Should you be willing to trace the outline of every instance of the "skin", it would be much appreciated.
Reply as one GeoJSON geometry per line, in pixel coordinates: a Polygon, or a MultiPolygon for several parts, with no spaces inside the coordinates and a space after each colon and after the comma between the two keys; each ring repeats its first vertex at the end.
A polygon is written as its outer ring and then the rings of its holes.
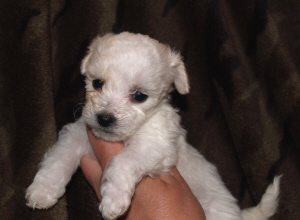
{"type": "MultiPolygon", "coordinates": [[[[194,219],[205,220],[205,214],[200,204],[191,191],[189,187],[176,168],[172,167],[170,173],[158,176],[154,178],[148,177],[144,177],[136,187],[136,189],[130,208],[122,219],[142,219],[147,220],[160,219],[171,220],[194,219]]],[[[104,170],[110,159],[124,148],[123,142],[106,142],[95,137],[89,128],[87,128],[88,137],[95,153],[96,157],[88,156],[84,156],[81,160],[81,168],[86,178],[95,191],[99,200],[101,200],[100,191],[102,170],[104,170]]]]}

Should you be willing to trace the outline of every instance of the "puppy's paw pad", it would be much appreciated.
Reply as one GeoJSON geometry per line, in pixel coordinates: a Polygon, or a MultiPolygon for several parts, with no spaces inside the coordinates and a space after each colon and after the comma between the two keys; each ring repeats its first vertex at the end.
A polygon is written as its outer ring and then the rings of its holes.
{"type": "Polygon", "coordinates": [[[125,213],[130,205],[131,197],[127,193],[120,189],[115,188],[111,188],[106,190],[104,194],[100,205],[99,208],[102,214],[104,219],[109,220],[113,220],[125,213]]]}
{"type": "Polygon", "coordinates": [[[58,200],[59,199],[49,193],[45,188],[39,187],[29,187],[26,192],[26,198],[27,202],[26,205],[34,209],[36,208],[39,209],[47,209],[53,206],[58,200]]]}

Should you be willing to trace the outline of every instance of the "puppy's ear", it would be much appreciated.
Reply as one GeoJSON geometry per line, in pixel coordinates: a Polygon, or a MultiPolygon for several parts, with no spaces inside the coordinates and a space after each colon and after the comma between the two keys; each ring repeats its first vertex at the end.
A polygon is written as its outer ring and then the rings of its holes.
{"type": "Polygon", "coordinates": [[[86,69],[87,65],[87,64],[92,53],[91,49],[89,49],[87,53],[87,54],[82,61],[81,66],[80,70],[81,68],[81,72],[84,76],[86,74],[87,68],[86,69]]]}
{"type": "Polygon", "coordinates": [[[90,45],[88,49],[89,49],[86,56],[85,57],[82,62],[81,67],[81,72],[84,76],[87,71],[87,67],[91,56],[93,51],[97,53],[97,51],[100,52],[103,45],[105,42],[110,40],[114,35],[113,33],[109,33],[105,35],[101,37],[102,36],[98,36],[94,38],[90,45]]]}
{"type": "Polygon", "coordinates": [[[171,66],[174,77],[174,83],[176,88],[180,94],[186,94],[188,93],[190,88],[187,74],[182,58],[177,52],[171,51],[171,55],[170,58],[171,66]]]}

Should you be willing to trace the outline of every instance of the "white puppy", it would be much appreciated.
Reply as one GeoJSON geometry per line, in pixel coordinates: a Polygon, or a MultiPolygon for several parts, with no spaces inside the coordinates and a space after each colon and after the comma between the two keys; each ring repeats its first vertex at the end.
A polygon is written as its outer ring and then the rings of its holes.
{"type": "Polygon", "coordinates": [[[189,89],[188,79],[184,65],[179,54],[171,50],[169,46],[164,45],[155,40],[143,35],[124,32],[118,35],[108,34],[103,37],[96,38],[91,45],[89,52],[83,61],[81,70],[86,77],[86,101],[82,117],[74,123],[66,125],[59,134],[59,138],[57,142],[45,155],[40,168],[26,194],[27,205],[34,208],[50,208],[64,194],[66,185],[77,168],[82,156],[87,154],[94,155],[85,132],[88,124],[96,136],[108,141],[124,141],[125,149],[112,158],[104,173],[101,188],[102,200],[99,208],[105,219],[114,219],[123,214],[128,209],[137,184],[143,176],[154,176],[169,171],[169,167],[176,166],[203,207],[206,215],[207,220],[234,220],[249,219],[262,220],[267,219],[275,213],[279,191],[279,177],[275,178],[273,184],[269,186],[259,205],[253,208],[243,211],[237,206],[236,200],[225,187],[215,167],[185,141],[185,131],[180,125],[180,117],[169,103],[169,95],[174,86],[182,94],[188,93],[189,89]]]}

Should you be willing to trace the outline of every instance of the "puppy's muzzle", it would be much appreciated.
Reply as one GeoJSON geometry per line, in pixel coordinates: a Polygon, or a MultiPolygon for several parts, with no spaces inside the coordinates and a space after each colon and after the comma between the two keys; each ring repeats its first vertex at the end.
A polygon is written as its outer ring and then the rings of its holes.
{"type": "Polygon", "coordinates": [[[103,114],[97,114],[97,121],[100,126],[106,128],[110,127],[114,125],[116,121],[116,118],[111,114],[101,113],[103,114]]]}

